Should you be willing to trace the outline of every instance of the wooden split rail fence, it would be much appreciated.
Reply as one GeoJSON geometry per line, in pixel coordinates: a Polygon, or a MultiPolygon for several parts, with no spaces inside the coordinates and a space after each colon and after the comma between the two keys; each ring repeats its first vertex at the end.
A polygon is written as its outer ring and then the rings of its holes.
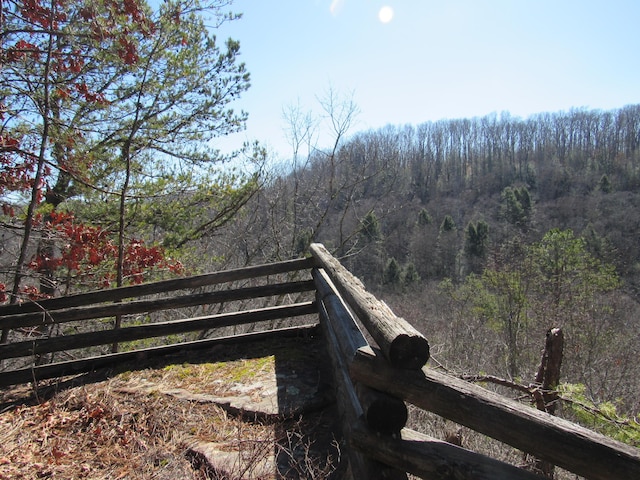
{"type": "Polygon", "coordinates": [[[22,330],[120,315],[147,314],[163,310],[269,298],[276,299],[272,306],[124,327],[108,330],[15,341],[0,345],[0,362],[18,358],[31,358],[32,365],[0,372],[0,387],[90,371],[134,359],[165,355],[172,352],[299,333],[320,326],[333,368],[337,402],[347,443],[351,472],[354,479],[407,479],[407,472],[425,479],[516,479],[538,479],[542,477],[520,468],[406,428],[408,416],[406,402],[481,433],[586,478],[595,480],[640,479],[640,451],[587,429],[424,366],[429,359],[429,344],[423,336],[373,295],[320,244],[311,244],[309,258],[158,282],[23,304],[0,307],[0,329],[22,330]],[[36,360],[48,353],[113,344],[239,325],[265,325],[261,330],[39,365],[36,360]],[[176,292],[253,280],[266,278],[266,284],[223,289],[194,294],[180,294],[176,292]],[[303,324],[280,328],[272,328],[278,319],[303,318],[303,324]],[[285,275],[289,280],[269,284],[269,279],[285,275]],[[315,298],[299,299],[315,293],[315,298]],[[312,314],[314,322],[304,322],[312,314]]]}

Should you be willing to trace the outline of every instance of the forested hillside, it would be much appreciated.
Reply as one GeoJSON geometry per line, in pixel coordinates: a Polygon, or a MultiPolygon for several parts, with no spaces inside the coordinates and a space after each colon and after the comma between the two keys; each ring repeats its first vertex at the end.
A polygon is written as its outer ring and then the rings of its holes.
{"type": "MultiPolygon", "coordinates": [[[[640,444],[637,422],[630,421],[640,410],[640,320],[640,105],[627,105],[611,112],[579,108],[518,119],[506,113],[478,118],[445,120],[353,133],[358,106],[330,91],[319,100],[332,140],[327,148],[317,147],[316,120],[293,107],[284,111],[292,154],[277,168],[264,147],[253,143],[227,155],[216,149],[216,139],[244,129],[248,113],[234,110],[236,100],[250,87],[250,75],[241,60],[239,42],[216,38],[215,29],[240,17],[227,11],[228,0],[173,0],[155,4],[106,0],[99,2],[7,2],[1,7],[2,43],[0,78],[0,301],[12,303],[307,255],[310,242],[321,242],[375,292],[431,339],[433,362],[455,372],[486,373],[525,385],[533,381],[546,331],[559,326],[566,336],[561,388],[568,399],[609,415],[585,419],[619,433],[632,424],[636,435],[624,440],[640,444]]],[[[52,332],[37,331],[12,332],[25,338],[52,332]]],[[[10,331],[4,328],[0,342],[7,342],[10,331]]]]}
{"type": "Polygon", "coordinates": [[[542,114],[522,120],[505,114],[469,119],[450,120],[361,132],[345,139],[347,121],[343,111],[331,110],[345,130],[336,129],[334,148],[295,155],[291,166],[275,177],[254,197],[223,238],[234,238],[228,249],[239,263],[304,255],[310,241],[322,242],[334,251],[365,283],[425,333],[433,344],[434,358],[455,371],[488,373],[528,383],[533,380],[547,329],[560,326],[565,331],[566,347],[562,381],[570,384],[574,397],[598,405],[610,401],[627,413],[637,412],[640,371],[635,359],[640,348],[639,304],[640,266],[640,106],[632,105],[613,111],[576,110],[542,114]]]}
{"type": "Polygon", "coordinates": [[[470,119],[450,120],[361,132],[344,141],[344,132],[337,133],[334,149],[312,151],[307,157],[296,153],[289,169],[272,177],[246,214],[254,214],[249,226],[263,225],[261,234],[246,235],[247,254],[259,248],[263,257],[280,257],[302,252],[310,239],[328,244],[346,256],[363,251],[352,263],[371,284],[382,283],[386,262],[393,258],[402,265],[413,262],[423,280],[448,277],[458,280],[483,264],[476,259],[517,236],[526,244],[539,240],[551,228],[572,229],[576,235],[588,234],[590,247],[614,263],[629,289],[635,285],[638,255],[636,205],[640,179],[640,105],[607,112],[578,109],[567,112],[541,114],[527,119],[514,118],[506,114],[470,119]],[[477,227],[486,228],[482,254],[465,250],[470,226],[477,227]],[[374,249],[378,263],[372,266],[364,260],[374,249]]]}

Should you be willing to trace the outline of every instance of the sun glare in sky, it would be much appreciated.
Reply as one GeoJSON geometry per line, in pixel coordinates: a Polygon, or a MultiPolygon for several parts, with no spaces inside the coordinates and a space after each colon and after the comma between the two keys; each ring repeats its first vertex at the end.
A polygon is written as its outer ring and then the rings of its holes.
{"type": "Polygon", "coordinates": [[[378,15],[379,20],[383,23],[388,23],[393,19],[394,13],[393,9],[389,6],[384,6],[379,10],[378,15]]]}
{"type": "MultiPolygon", "coordinates": [[[[217,140],[225,152],[243,148],[243,144],[258,139],[283,156],[291,154],[291,145],[285,133],[289,126],[282,118],[284,109],[298,104],[303,113],[323,111],[316,100],[330,90],[353,99],[360,113],[353,131],[381,128],[387,125],[419,124],[444,119],[472,118],[504,112],[523,118],[543,112],[567,111],[572,108],[611,109],[640,102],[640,62],[629,60],[637,57],[640,35],[637,25],[640,14],[640,0],[583,0],[579,1],[537,0],[531,2],[508,0],[403,1],[395,0],[282,0],[275,1],[236,0],[238,12],[244,14],[239,22],[226,22],[218,33],[221,38],[231,37],[240,41],[242,58],[251,74],[252,85],[237,105],[249,113],[246,131],[217,140]]],[[[318,143],[333,142],[330,135],[318,143]]]]}
{"type": "Polygon", "coordinates": [[[329,8],[332,15],[337,15],[343,6],[344,0],[333,0],[329,8]]]}

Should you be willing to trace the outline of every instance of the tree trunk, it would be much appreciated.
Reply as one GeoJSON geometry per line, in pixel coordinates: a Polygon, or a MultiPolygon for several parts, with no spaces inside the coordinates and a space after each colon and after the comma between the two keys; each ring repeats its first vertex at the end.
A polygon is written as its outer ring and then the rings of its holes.
{"type": "MultiPolygon", "coordinates": [[[[537,409],[548,413],[554,415],[559,396],[557,392],[560,376],[560,369],[562,361],[564,340],[563,331],[559,328],[552,328],[547,331],[544,351],[541,360],[535,379],[535,384],[538,388],[533,394],[537,409]]],[[[536,458],[533,463],[533,469],[547,478],[554,479],[554,465],[548,462],[536,458]]]]}

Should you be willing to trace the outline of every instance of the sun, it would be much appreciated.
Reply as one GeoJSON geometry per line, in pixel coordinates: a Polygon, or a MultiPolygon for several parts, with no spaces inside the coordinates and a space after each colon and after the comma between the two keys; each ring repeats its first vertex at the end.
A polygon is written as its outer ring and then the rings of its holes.
{"type": "Polygon", "coordinates": [[[384,6],[379,10],[378,15],[379,21],[385,24],[391,22],[392,18],[393,20],[394,13],[393,9],[389,6],[384,6]]]}

